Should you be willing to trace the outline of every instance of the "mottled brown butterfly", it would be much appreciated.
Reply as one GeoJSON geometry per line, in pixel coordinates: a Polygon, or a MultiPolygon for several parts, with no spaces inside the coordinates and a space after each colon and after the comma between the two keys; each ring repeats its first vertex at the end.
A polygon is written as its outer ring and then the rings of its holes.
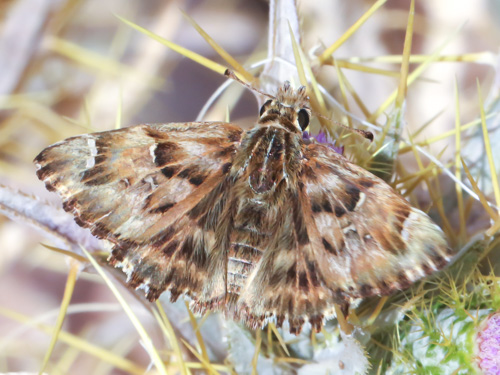
{"type": "Polygon", "coordinates": [[[78,224],[91,230],[92,234],[115,244],[108,262],[126,272],[131,287],[145,289],[147,298],[152,302],[167,290],[173,302],[182,294],[190,296],[195,311],[218,310],[255,328],[274,319],[279,327],[287,320],[292,333],[298,333],[306,321],[319,331],[325,317],[334,315],[334,304],[347,305],[352,299],[387,294],[409,287],[415,281],[447,264],[450,254],[442,232],[423,212],[413,207],[384,181],[351,162],[328,146],[302,136],[311,115],[304,86],[295,91],[286,82],[275,97],[263,104],[256,126],[246,132],[233,123],[215,122],[149,124],[73,137],[46,148],[36,158],[37,174],[49,190],[57,192],[63,199],[65,210],[73,214],[78,224]]]}

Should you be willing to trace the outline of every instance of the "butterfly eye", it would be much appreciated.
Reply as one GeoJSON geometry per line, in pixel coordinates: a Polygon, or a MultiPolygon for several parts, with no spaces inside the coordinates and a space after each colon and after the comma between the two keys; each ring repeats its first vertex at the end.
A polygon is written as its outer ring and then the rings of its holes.
{"type": "Polygon", "coordinates": [[[309,124],[309,122],[310,120],[308,111],[305,109],[301,109],[298,113],[298,122],[300,126],[303,131],[306,129],[309,124]]]}
{"type": "Polygon", "coordinates": [[[260,112],[259,116],[262,116],[265,111],[270,104],[272,103],[272,99],[268,100],[262,105],[262,106],[260,110],[260,112]]]}

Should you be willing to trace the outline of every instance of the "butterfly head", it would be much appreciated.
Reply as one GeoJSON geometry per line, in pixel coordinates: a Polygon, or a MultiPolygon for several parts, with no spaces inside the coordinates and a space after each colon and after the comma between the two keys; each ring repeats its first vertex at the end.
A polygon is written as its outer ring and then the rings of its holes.
{"type": "Polygon", "coordinates": [[[311,112],[308,106],[309,101],[306,92],[306,88],[302,86],[295,90],[290,86],[290,82],[286,81],[282,87],[278,91],[276,98],[267,100],[262,106],[260,112],[260,118],[259,122],[262,124],[277,121],[290,130],[296,132],[303,132],[309,124],[311,112]]]}

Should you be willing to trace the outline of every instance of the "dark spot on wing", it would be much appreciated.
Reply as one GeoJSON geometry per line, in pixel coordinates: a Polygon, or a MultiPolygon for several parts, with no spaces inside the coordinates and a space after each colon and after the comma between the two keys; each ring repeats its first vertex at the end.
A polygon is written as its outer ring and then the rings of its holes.
{"type": "Polygon", "coordinates": [[[405,289],[409,287],[412,283],[404,272],[400,272],[397,277],[399,285],[399,286],[401,289],[405,289]]]}
{"type": "Polygon", "coordinates": [[[111,138],[105,138],[105,136],[97,136],[95,139],[95,145],[98,152],[99,153],[100,153],[105,149],[112,147],[113,147],[113,142],[112,144],[111,138]]]}
{"type": "Polygon", "coordinates": [[[312,261],[307,261],[306,265],[309,273],[309,277],[313,286],[317,288],[320,284],[316,268],[316,263],[312,261]]]}
{"type": "Polygon", "coordinates": [[[190,259],[193,253],[194,249],[194,241],[193,236],[189,235],[191,236],[187,236],[182,245],[180,250],[180,254],[186,259],[190,259]]]}
{"type": "Polygon", "coordinates": [[[311,205],[312,211],[315,213],[317,213],[321,212],[321,206],[316,202],[312,202],[311,205]]]}
{"type": "Polygon", "coordinates": [[[199,175],[195,175],[189,179],[189,182],[193,185],[198,186],[202,184],[206,177],[207,176],[199,175]]]}
{"type": "Polygon", "coordinates": [[[309,284],[306,272],[300,272],[299,277],[299,287],[305,291],[307,291],[309,288],[309,284]]]}
{"type": "Polygon", "coordinates": [[[345,206],[348,211],[353,211],[355,208],[360,198],[360,191],[358,188],[353,185],[349,185],[345,191],[346,195],[346,199],[345,206]]]}
{"type": "Polygon", "coordinates": [[[304,220],[302,209],[299,198],[297,194],[293,194],[292,198],[293,210],[293,216],[295,231],[297,239],[299,245],[305,245],[309,243],[309,238],[304,220]]]}
{"type": "Polygon", "coordinates": [[[335,248],[323,237],[322,240],[323,245],[326,251],[327,251],[332,254],[337,256],[338,254],[335,248]]]}
{"type": "Polygon", "coordinates": [[[163,205],[162,205],[157,208],[152,209],[150,212],[153,213],[164,213],[166,212],[176,204],[174,203],[167,203],[163,205]]]}
{"type": "Polygon", "coordinates": [[[225,163],[222,167],[221,169],[223,174],[224,173],[225,174],[229,172],[232,166],[232,163],[225,163]]]}
{"type": "Polygon", "coordinates": [[[368,179],[361,179],[357,181],[361,186],[368,188],[373,186],[374,184],[374,182],[372,180],[368,179]]]}
{"type": "Polygon", "coordinates": [[[86,183],[100,175],[104,174],[106,172],[106,168],[103,166],[95,166],[82,172],[80,176],[81,182],[86,183]]]}
{"type": "Polygon", "coordinates": [[[395,212],[395,220],[396,218],[395,224],[394,224],[399,234],[400,233],[401,233],[403,229],[404,223],[408,217],[410,213],[410,208],[406,206],[401,205],[395,212]]]}
{"type": "Polygon", "coordinates": [[[387,295],[391,293],[392,289],[387,283],[387,282],[383,280],[379,280],[377,287],[378,287],[381,295],[387,295]]]}
{"type": "Polygon", "coordinates": [[[310,165],[306,164],[305,164],[302,169],[302,175],[304,176],[312,182],[318,181],[317,180],[317,176],[313,169],[310,165]]]}
{"type": "Polygon", "coordinates": [[[436,255],[432,256],[432,260],[437,268],[437,269],[441,269],[445,266],[446,266],[448,262],[444,257],[439,254],[434,254],[436,255]]]}
{"type": "Polygon", "coordinates": [[[169,142],[163,142],[157,144],[154,153],[155,157],[154,161],[157,167],[161,167],[176,160],[174,154],[179,148],[175,143],[169,142]]]}
{"type": "Polygon", "coordinates": [[[188,167],[179,172],[178,177],[183,178],[187,178],[196,171],[194,167],[188,167]]]}
{"type": "Polygon", "coordinates": [[[165,228],[151,239],[151,243],[155,244],[156,246],[161,247],[172,239],[175,233],[175,228],[172,226],[168,226],[170,227],[165,228]]]}
{"type": "Polygon", "coordinates": [[[176,167],[166,167],[161,169],[161,173],[167,178],[169,179],[176,173],[177,169],[176,167]]]}
{"type": "Polygon", "coordinates": [[[286,275],[286,282],[287,284],[294,283],[294,282],[296,279],[296,266],[295,264],[289,268],[286,275]]]}
{"type": "Polygon", "coordinates": [[[334,212],[333,211],[332,206],[329,200],[325,200],[322,205],[323,211],[330,213],[334,212]]]}
{"type": "Polygon", "coordinates": [[[108,157],[106,155],[102,155],[102,154],[94,157],[94,165],[99,165],[107,161],[108,157]]]}
{"type": "Polygon", "coordinates": [[[40,180],[44,180],[54,173],[54,168],[53,170],[50,164],[41,168],[36,171],[37,176],[40,180]]]}
{"type": "Polygon", "coordinates": [[[346,212],[346,211],[343,207],[339,206],[335,206],[335,213],[336,217],[340,217],[339,218],[343,216],[346,212]]]}
{"type": "Polygon", "coordinates": [[[284,280],[284,271],[281,269],[276,269],[269,280],[269,286],[274,287],[284,280]]]}
{"type": "Polygon", "coordinates": [[[172,240],[174,241],[169,242],[165,248],[163,250],[164,255],[168,257],[170,257],[174,254],[178,247],[179,243],[177,240],[172,240]]]}
{"type": "Polygon", "coordinates": [[[74,208],[77,203],[77,202],[76,198],[73,197],[63,202],[63,209],[67,212],[71,212],[74,208]]]}
{"type": "Polygon", "coordinates": [[[433,268],[429,265],[425,263],[421,265],[421,267],[423,271],[426,275],[428,275],[433,272],[433,268]]]}

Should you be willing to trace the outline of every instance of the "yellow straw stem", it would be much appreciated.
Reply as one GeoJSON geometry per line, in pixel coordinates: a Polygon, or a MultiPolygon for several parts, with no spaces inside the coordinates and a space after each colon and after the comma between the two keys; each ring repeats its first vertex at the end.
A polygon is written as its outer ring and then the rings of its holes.
{"type": "Polygon", "coordinates": [[[387,0],[379,0],[344,33],[340,38],[324,51],[322,55],[318,59],[320,64],[322,64],[346,41],[371,17],[375,11],[379,9],[387,0]]]}
{"type": "Polygon", "coordinates": [[[254,355],[252,359],[252,375],[256,375],[258,374],[257,369],[258,358],[260,353],[262,340],[262,332],[260,328],[257,328],[255,332],[256,332],[255,349],[254,355]]]}
{"type": "MultiPolygon", "coordinates": [[[[456,149],[455,154],[455,176],[457,181],[461,181],[461,151],[460,110],[458,84],[457,80],[455,78],[455,100],[456,104],[455,127],[455,145],[456,149]]],[[[463,198],[462,185],[456,181],[455,185],[457,196],[457,204],[459,213],[460,231],[458,236],[460,240],[464,238],[466,234],[465,210],[464,205],[463,198]]]]}
{"type": "Polygon", "coordinates": [[[414,0],[412,0],[410,6],[407,28],[405,38],[403,54],[403,58],[401,66],[401,75],[396,100],[395,102],[396,108],[401,108],[406,97],[407,87],[407,81],[409,70],[409,58],[411,54],[412,39],[413,33],[414,18],[415,12],[415,4],[414,0]]]}
{"type": "Polygon", "coordinates": [[[500,190],[498,178],[495,165],[492,151],[488,131],[486,121],[482,96],[479,80],[477,80],[477,85],[478,93],[480,108],[481,121],[483,133],[486,154],[489,162],[491,177],[491,181],[493,189],[497,207],[500,207],[500,190]]]}
{"type": "Polygon", "coordinates": [[[166,367],[154,345],[151,339],[137,317],[113,283],[92,255],[82,247],[82,250],[96,270],[97,272],[105,282],[120,304],[122,308],[129,318],[139,335],[159,374],[167,375],[166,367]]]}
{"type": "Polygon", "coordinates": [[[253,75],[248,72],[241,64],[219,45],[188,15],[185,12],[181,11],[184,16],[198,32],[209,44],[236,72],[240,73],[243,78],[248,82],[252,82],[254,79],[253,75]]]}
{"type": "Polygon", "coordinates": [[[217,63],[198,54],[176,44],[167,40],[156,34],[126,19],[116,15],[116,17],[126,24],[135,29],[166,46],[176,52],[216,72],[223,75],[227,68],[217,63]]]}
{"type": "Polygon", "coordinates": [[[79,269],[79,263],[71,259],[71,265],[69,271],[65,289],[62,301],[60,310],[58,316],[54,329],[49,347],[46,353],[39,372],[40,375],[45,371],[46,367],[55,347],[55,345],[58,340],[59,335],[66,316],[67,310],[72,297],[79,269]]]}

